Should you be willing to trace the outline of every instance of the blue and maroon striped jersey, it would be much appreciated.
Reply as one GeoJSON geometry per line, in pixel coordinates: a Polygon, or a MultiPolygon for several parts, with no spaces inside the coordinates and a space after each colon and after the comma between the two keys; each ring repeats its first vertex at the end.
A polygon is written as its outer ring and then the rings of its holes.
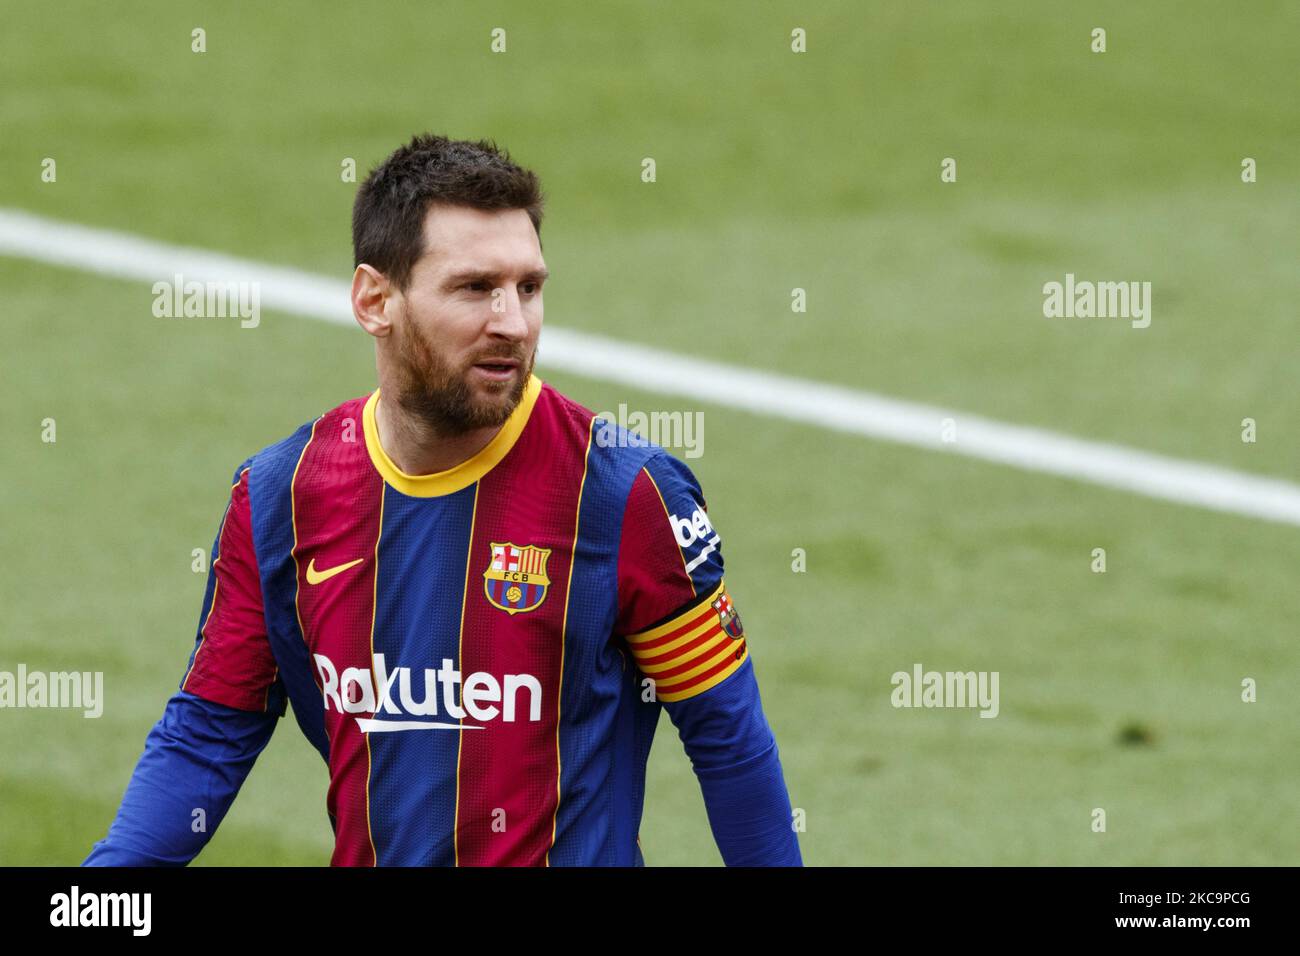
{"type": "Polygon", "coordinates": [[[740,619],[724,581],[721,548],[698,484],[685,464],[531,378],[520,405],[483,451],[446,472],[416,476],[401,473],[379,444],[374,414],[379,392],[342,404],[240,465],[218,536],[199,631],[179,695],[236,710],[279,716],[290,702],[299,727],[329,765],[327,809],[335,834],[334,865],[639,865],[645,767],[661,709],[667,709],[699,776],[715,833],[729,862],[799,862],[789,804],[740,619]],[[740,797],[722,787],[732,768],[751,768],[774,795],[764,805],[772,846],[728,847],[723,837],[740,797]]]}

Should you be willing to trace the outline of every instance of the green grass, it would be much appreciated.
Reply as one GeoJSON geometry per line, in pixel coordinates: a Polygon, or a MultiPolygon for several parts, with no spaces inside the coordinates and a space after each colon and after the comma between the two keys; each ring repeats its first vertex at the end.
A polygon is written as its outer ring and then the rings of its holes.
{"type": "MultiPolygon", "coordinates": [[[[133,14],[87,3],[11,10],[0,43],[0,204],[346,277],[351,184],[339,181],[340,160],[354,156],[362,172],[417,129],[495,138],[544,178],[548,322],[1291,479],[1300,471],[1294,304],[1300,297],[1296,140],[1300,110],[1289,90],[1300,19],[1293,5],[1103,4],[1064,13],[1016,4],[760,5],[744,18],[683,4],[564,5],[546,16],[524,3],[407,8],[391,23],[356,5],[322,4],[307,16],[256,5],[159,4],[133,14]],[[1065,275],[1153,282],[1153,325],[1043,319],[1041,285],[1065,275]],[[1087,52],[1091,27],[1108,28],[1110,53],[1087,52]],[[808,28],[809,54],[788,53],[789,29],[808,28]],[[488,30],[508,29],[509,54],[488,53],[488,30]],[[938,182],[942,157],[958,157],[958,183],[938,182]],[[1241,157],[1259,160],[1260,182],[1239,182],[1241,157]],[[208,30],[208,54],[188,52],[192,27],[208,30]],[[641,157],[657,158],[658,183],[638,181],[641,157]],[[791,314],[790,289],[808,289],[809,312],[791,314]],[[39,182],[44,156],[58,159],[58,183],[39,182]],[[1260,423],[1256,445],[1239,441],[1243,417],[1260,423]]],[[[1300,837],[1278,823],[1300,812],[1300,771],[1293,757],[1299,669],[1296,530],[707,407],[705,457],[691,461],[708,498],[795,804],[807,813],[807,863],[1297,864],[1300,837]],[[1001,672],[1002,715],[892,709],[889,676],[913,665],[1001,672]],[[1259,703],[1240,702],[1241,678],[1259,681],[1259,703]],[[1107,574],[1089,572],[1092,548],[1107,548],[1107,574]],[[1090,832],[1092,808],[1107,809],[1107,833],[1090,832]],[[807,573],[791,573],[793,548],[807,550],[807,573]]],[[[154,320],[148,283],[126,283],[0,258],[4,481],[0,483],[0,668],[105,670],[107,709],[98,721],[59,711],[0,711],[0,864],[77,862],[107,827],[149,729],[179,679],[191,644],[204,580],[190,571],[191,548],[209,548],[234,465],[315,414],[372,387],[373,357],[361,333],[268,312],[255,331],[231,322],[154,320]],[[57,444],[40,443],[43,418],[58,420],[57,444]]],[[[324,767],[289,719],[280,728],[200,864],[317,864],[329,859],[324,767]]],[[[719,863],[690,767],[666,717],[652,755],[642,843],[650,865],[719,863]]],[[[555,374],[541,374],[590,408],[694,409],[685,401],[555,374]]]]}

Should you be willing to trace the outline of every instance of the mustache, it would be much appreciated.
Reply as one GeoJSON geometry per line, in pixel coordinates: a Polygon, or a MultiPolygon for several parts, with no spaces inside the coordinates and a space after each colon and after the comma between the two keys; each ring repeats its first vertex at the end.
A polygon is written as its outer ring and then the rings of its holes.
{"type": "Polygon", "coordinates": [[[467,362],[467,367],[505,360],[516,362],[520,367],[527,367],[529,356],[528,352],[521,348],[499,348],[479,353],[467,362]]]}

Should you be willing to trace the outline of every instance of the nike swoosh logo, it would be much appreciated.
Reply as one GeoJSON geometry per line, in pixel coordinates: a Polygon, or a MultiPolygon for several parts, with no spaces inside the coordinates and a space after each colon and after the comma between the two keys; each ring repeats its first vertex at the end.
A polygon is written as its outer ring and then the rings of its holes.
{"type": "Polygon", "coordinates": [[[309,564],[306,573],[306,579],[309,585],[319,584],[328,579],[361,563],[365,558],[360,558],[353,561],[320,571],[315,570],[314,557],[309,564]]]}

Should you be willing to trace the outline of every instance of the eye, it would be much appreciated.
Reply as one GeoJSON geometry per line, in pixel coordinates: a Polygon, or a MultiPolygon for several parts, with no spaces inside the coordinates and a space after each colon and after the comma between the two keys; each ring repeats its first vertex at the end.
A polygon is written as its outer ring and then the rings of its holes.
{"type": "Polygon", "coordinates": [[[490,284],[483,280],[477,280],[465,284],[463,288],[469,289],[475,291],[488,291],[490,288],[490,284]]]}
{"type": "Polygon", "coordinates": [[[541,283],[539,282],[531,280],[522,284],[530,289],[525,294],[535,294],[541,290],[541,283]]]}

